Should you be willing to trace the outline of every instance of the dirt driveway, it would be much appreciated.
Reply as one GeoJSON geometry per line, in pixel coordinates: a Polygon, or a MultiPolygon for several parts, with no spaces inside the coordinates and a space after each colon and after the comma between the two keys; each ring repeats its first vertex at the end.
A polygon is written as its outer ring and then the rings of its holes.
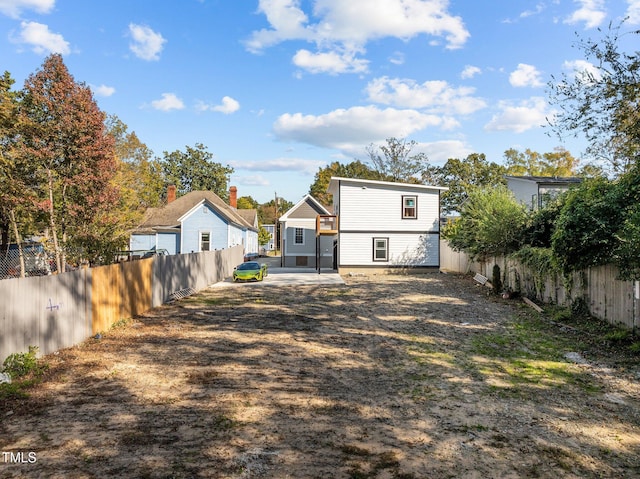
{"type": "Polygon", "coordinates": [[[82,345],[45,358],[51,364],[44,381],[32,390],[28,399],[0,404],[0,477],[85,478],[398,478],[640,478],[640,395],[638,362],[594,341],[591,333],[578,333],[578,325],[563,325],[516,302],[495,299],[468,278],[435,274],[419,276],[345,277],[346,285],[289,286],[278,288],[211,288],[193,297],[153,311],[82,345]]]}

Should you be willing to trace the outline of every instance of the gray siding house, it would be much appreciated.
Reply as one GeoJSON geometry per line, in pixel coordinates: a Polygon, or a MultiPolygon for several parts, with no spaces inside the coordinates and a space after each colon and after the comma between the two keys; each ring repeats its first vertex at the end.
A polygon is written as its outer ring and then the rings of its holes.
{"type": "Polygon", "coordinates": [[[334,237],[325,235],[319,237],[319,244],[316,235],[316,223],[318,215],[330,215],[329,211],[312,196],[306,195],[280,218],[281,244],[281,263],[283,267],[308,267],[317,268],[316,255],[320,255],[320,268],[333,268],[334,237]]]}

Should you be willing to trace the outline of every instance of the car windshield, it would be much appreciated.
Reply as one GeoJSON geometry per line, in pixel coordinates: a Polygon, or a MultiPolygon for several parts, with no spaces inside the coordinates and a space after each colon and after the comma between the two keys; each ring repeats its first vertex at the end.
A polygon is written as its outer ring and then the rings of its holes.
{"type": "Polygon", "coordinates": [[[238,266],[237,270],[259,270],[260,268],[260,264],[256,262],[248,262],[242,264],[238,266]]]}

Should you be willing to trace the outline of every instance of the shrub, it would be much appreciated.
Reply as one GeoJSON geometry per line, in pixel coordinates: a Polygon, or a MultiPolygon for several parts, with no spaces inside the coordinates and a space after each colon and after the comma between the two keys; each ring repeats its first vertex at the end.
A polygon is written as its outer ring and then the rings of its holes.
{"type": "Polygon", "coordinates": [[[467,202],[462,206],[459,218],[450,226],[444,229],[443,234],[453,249],[464,251],[474,259],[507,254],[518,249],[521,243],[527,215],[524,206],[520,204],[506,187],[501,187],[474,190],[469,195],[467,202]]]}
{"type": "Polygon", "coordinates": [[[29,351],[25,353],[14,353],[7,357],[3,363],[3,372],[9,374],[12,379],[16,379],[25,376],[30,373],[38,370],[37,352],[39,347],[35,346],[29,346],[29,351]]]}

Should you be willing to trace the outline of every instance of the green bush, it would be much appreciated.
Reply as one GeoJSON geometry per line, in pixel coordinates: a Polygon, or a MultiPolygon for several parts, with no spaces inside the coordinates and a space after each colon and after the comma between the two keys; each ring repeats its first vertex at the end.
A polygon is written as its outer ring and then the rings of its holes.
{"type": "Polygon", "coordinates": [[[521,245],[527,214],[524,206],[520,204],[506,187],[501,186],[493,188],[478,189],[471,192],[467,201],[461,208],[460,216],[454,223],[443,230],[443,236],[449,243],[454,250],[464,251],[474,259],[495,256],[504,255],[517,250],[521,245]]]}
{"type": "Polygon", "coordinates": [[[37,346],[30,346],[28,352],[24,353],[16,353],[12,354],[5,359],[3,363],[3,372],[8,374],[13,379],[17,379],[26,375],[32,372],[36,372],[38,368],[37,354],[38,348],[37,346]]]}

